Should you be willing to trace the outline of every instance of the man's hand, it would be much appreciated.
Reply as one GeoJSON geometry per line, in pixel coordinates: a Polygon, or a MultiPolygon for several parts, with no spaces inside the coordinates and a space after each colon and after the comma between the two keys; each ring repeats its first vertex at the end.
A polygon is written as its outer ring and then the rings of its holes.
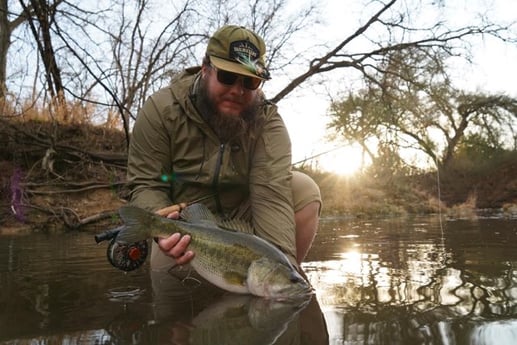
{"type": "MultiPolygon", "coordinates": [[[[179,233],[175,233],[166,238],[160,238],[157,242],[163,253],[175,259],[177,265],[183,265],[189,263],[194,256],[193,252],[187,250],[191,237],[188,235],[183,236],[179,233]]],[[[165,207],[155,212],[158,215],[173,219],[178,219],[181,210],[187,206],[186,202],[165,207]]]]}
{"type": "Polygon", "coordinates": [[[187,250],[188,245],[191,239],[189,235],[182,236],[178,233],[175,233],[170,236],[166,238],[162,238],[158,239],[158,244],[161,250],[167,255],[175,259],[177,264],[182,265],[186,264],[190,262],[194,256],[194,252],[187,250]]]}

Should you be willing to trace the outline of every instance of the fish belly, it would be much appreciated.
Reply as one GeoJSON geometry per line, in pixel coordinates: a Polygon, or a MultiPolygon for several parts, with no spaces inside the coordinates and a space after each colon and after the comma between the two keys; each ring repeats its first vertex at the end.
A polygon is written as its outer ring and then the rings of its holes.
{"type": "Polygon", "coordinates": [[[251,294],[246,284],[243,285],[238,283],[238,281],[230,281],[225,278],[221,272],[215,272],[214,270],[210,269],[203,265],[196,265],[196,260],[194,259],[191,264],[198,274],[199,274],[212,284],[220,288],[230,292],[241,294],[251,294]]]}
{"type": "Polygon", "coordinates": [[[190,244],[195,254],[191,264],[192,266],[200,275],[213,284],[225,290],[236,293],[249,294],[250,292],[247,285],[248,269],[252,261],[256,258],[257,254],[251,249],[243,243],[237,243],[227,239],[222,240],[211,237],[193,237],[190,244]]]}

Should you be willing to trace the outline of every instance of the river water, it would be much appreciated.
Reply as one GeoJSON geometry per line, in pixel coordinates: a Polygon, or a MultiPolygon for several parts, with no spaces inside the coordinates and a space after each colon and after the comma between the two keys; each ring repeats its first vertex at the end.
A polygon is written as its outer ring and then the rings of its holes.
{"type": "Polygon", "coordinates": [[[334,218],[322,220],[314,245],[303,267],[315,290],[314,299],[300,303],[283,303],[225,293],[187,276],[180,277],[170,272],[150,272],[148,264],[126,274],[111,266],[106,257],[107,243],[96,244],[92,233],[45,234],[0,236],[0,344],[231,344],[323,344],[447,344],[517,344],[517,219],[488,218],[473,220],[442,220],[434,216],[400,219],[358,220],[334,218]]]}

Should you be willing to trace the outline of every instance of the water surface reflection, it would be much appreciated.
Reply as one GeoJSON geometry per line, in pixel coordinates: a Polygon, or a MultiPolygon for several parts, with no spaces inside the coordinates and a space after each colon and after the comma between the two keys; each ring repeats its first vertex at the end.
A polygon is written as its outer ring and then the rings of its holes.
{"type": "Polygon", "coordinates": [[[166,272],[149,272],[148,266],[126,274],[110,266],[106,258],[106,245],[95,245],[92,234],[72,233],[62,235],[0,236],[0,344],[304,344],[517,344],[517,220],[483,219],[476,221],[447,221],[442,226],[436,217],[366,221],[335,219],[323,220],[315,244],[303,266],[316,291],[316,298],[305,304],[277,304],[247,296],[231,295],[202,284],[189,285],[183,280],[181,294],[174,286],[175,277],[166,272]]]}
{"type": "Polygon", "coordinates": [[[420,218],[403,222],[399,220],[367,222],[322,221],[318,240],[321,244],[314,248],[304,267],[315,288],[328,324],[332,344],[517,344],[517,264],[517,221],[493,219],[482,219],[475,221],[452,221],[441,224],[434,218],[420,218]]]}

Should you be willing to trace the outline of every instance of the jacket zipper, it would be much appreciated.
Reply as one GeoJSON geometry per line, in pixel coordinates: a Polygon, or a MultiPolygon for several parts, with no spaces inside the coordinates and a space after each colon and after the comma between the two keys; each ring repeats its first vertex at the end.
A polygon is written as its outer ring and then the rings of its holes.
{"type": "Polygon", "coordinates": [[[219,149],[219,153],[217,163],[215,168],[215,172],[214,177],[212,183],[212,188],[214,193],[217,211],[218,213],[224,217],[223,210],[221,203],[220,196],[218,192],[219,176],[221,168],[223,161],[223,157],[225,149],[225,144],[220,144],[219,149]]]}

